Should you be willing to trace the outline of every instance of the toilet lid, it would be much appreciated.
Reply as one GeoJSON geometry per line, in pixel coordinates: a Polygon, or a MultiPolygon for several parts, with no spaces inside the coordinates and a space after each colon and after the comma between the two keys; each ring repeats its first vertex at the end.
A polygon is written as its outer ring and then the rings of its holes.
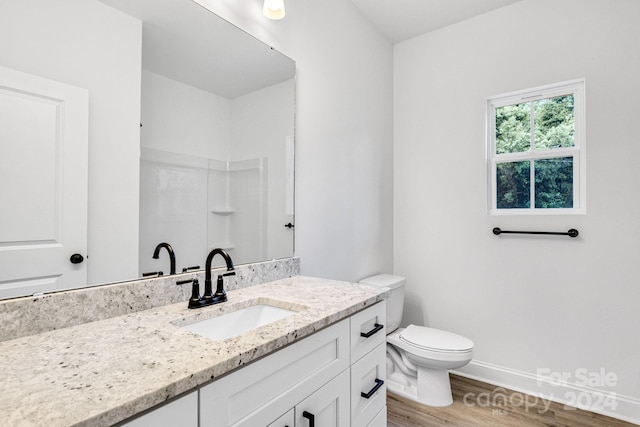
{"type": "Polygon", "coordinates": [[[401,339],[417,347],[440,351],[468,351],[472,349],[474,345],[472,341],[462,336],[453,333],[427,327],[410,325],[399,334],[401,339]]]}

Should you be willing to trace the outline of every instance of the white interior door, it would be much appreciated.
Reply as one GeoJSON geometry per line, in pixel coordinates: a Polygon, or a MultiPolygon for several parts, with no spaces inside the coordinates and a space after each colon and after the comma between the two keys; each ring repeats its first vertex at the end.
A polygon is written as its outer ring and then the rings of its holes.
{"type": "Polygon", "coordinates": [[[72,254],[87,256],[87,164],[88,142],[88,91],[0,66],[0,297],[4,298],[86,285],[87,262],[71,263],[72,254]]]}

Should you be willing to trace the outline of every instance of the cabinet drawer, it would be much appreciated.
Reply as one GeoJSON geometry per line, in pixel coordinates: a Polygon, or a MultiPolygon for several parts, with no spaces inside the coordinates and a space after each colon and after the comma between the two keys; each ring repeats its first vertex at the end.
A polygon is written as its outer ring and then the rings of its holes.
{"type": "Polygon", "coordinates": [[[168,426],[198,427],[198,392],[195,391],[156,408],[136,418],[118,425],[122,427],[154,427],[163,425],[168,426]]]}
{"type": "Polygon", "coordinates": [[[309,395],[349,366],[348,342],[349,326],[349,318],[335,324],[236,371],[205,386],[200,389],[200,426],[205,427],[225,427],[233,425],[235,427],[263,427],[271,420],[275,420],[290,409],[303,397],[309,395]]]}
{"type": "Polygon", "coordinates": [[[351,418],[353,427],[366,427],[386,404],[386,356],[386,344],[384,342],[363,357],[351,367],[351,418]]]}
{"type": "Polygon", "coordinates": [[[295,427],[295,412],[293,408],[286,413],[280,417],[275,421],[269,424],[268,423],[268,427],[295,427]]]}
{"type": "Polygon", "coordinates": [[[353,315],[350,320],[351,363],[354,363],[366,354],[382,343],[386,342],[386,302],[382,301],[372,306],[353,315]]]}

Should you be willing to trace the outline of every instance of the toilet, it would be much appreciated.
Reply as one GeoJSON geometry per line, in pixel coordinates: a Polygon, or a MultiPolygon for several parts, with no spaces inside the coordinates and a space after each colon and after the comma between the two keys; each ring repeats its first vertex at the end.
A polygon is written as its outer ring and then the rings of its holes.
{"type": "Polygon", "coordinates": [[[439,407],[451,405],[453,401],[448,370],[462,367],[472,360],[474,342],[464,337],[453,333],[418,325],[410,325],[405,328],[399,328],[402,317],[404,302],[404,289],[406,281],[404,277],[387,274],[381,274],[361,280],[360,284],[390,289],[390,295],[387,300],[386,310],[387,334],[387,389],[396,394],[429,406],[439,407]]]}

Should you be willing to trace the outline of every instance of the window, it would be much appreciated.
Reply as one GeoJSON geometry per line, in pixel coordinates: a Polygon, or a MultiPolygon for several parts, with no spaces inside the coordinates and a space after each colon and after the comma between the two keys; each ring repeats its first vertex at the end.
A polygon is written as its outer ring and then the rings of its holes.
{"type": "Polygon", "coordinates": [[[585,192],[584,79],[501,95],[490,98],[487,105],[488,123],[487,149],[488,153],[489,207],[490,214],[577,214],[585,212],[585,192]]]}

